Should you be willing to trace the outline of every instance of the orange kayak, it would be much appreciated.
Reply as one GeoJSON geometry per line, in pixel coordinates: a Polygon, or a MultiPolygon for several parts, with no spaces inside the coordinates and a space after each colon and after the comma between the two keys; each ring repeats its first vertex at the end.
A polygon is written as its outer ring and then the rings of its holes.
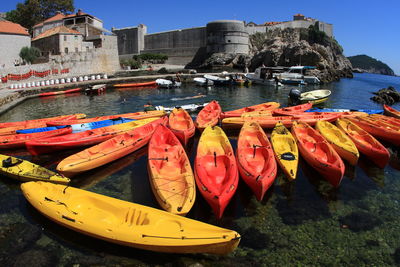
{"type": "Polygon", "coordinates": [[[208,126],[203,132],[200,138],[195,159],[195,177],[197,186],[200,192],[212,208],[216,217],[220,219],[224,211],[237,189],[239,176],[236,159],[231,145],[226,135],[220,127],[216,126],[208,126]]]}
{"type": "Polygon", "coordinates": [[[79,173],[99,167],[123,157],[139,149],[148,143],[156,127],[160,124],[166,124],[167,120],[166,116],[158,119],[120,135],[118,135],[108,140],[94,146],[88,148],[78,153],[71,155],[60,162],[57,167],[57,170],[67,176],[70,177],[79,173]]]}
{"type": "Polygon", "coordinates": [[[195,122],[195,126],[200,130],[204,130],[205,128],[209,126],[213,126],[217,125],[218,122],[221,114],[221,108],[218,102],[214,100],[208,104],[199,112],[195,122]]]}
{"type": "Polygon", "coordinates": [[[254,122],[246,122],[243,126],[238,137],[237,154],[238,167],[240,175],[246,183],[252,190],[259,201],[262,200],[267,190],[270,188],[274,181],[277,173],[277,166],[271,145],[265,133],[258,123],[254,122]]]}
{"type": "Polygon", "coordinates": [[[388,116],[379,114],[372,114],[367,117],[364,119],[369,119],[375,121],[380,124],[386,124],[389,126],[400,130],[400,119],[393,117],[388,116]]]}
{"type": "Polygon", "coordinates": [[[170,114],[169,117],[168,125],[171,130],[178,138],[185,147],[187,143],[190,138],[194,136],[196,127],[195,129],[194,123],[192,118],[187,111],[182,108],[174,108],[170,114]]]}
{"type": "Polygon", "coordinates": [[[400,119],[400,111],[397,110],[385,104],[383,105],[384,113],[385,115],[400,119]]]}
{"type": "Polygon", "coordinates": [[[139,127],[152,121],[157,118],[150,118],[148,119],[131,121],[125,123],[121,123],[109,126],[97,128],[76,133],[72,133],[67,135],[46,138],[31,140],[26,142],[26,146],[29,152],[33,155],[38,155],[55,152],[56,151],[76,148],[95,145],[112,138],[117,135],[122,134],[135,128],[139,127]]]}
{"type": "Polygon", "coordinates": [[[349,136],[356,146],[359,151],[365,155],[381,168],[384,168],[387,164],[390,158],[390,154],[386,148],[370,134],[354,123],[347,119],[339,119],[336,121],[336,125],[349,136]]]}
{"type": "Polygon", "coordinates": [[[145,111],[143,112],[139,112],[120,114],[114,115],[102,116],[91,118],[75,120],[63,121],[65,120],[52,121],[48,123],[47,122],[47,126],[58,126],[62,125],[79,124],[105,120],[119,118],[126,118],[139,120],[142,119],[157,117],[160,117],[166,114],[165,113],[164,111],[145,111]]]}
{"type": "Polygon", "coordinates": [[[135,87],[142,87],[153,86],[157,86],[157,83],[154,81],[149,81],[151,82],[134,83],[130,83],[116,84],[112,86],[116,88],[135,87]]]}
{"type": "Polygon", "coordinates": [[[189,159],[182,145],[178,139],[168,127],[159,124],[149,142],[148,151],[148,166],[150,182],[152,190],[158,202],[163,209],[169,212],[179,215],[186,215],[190,210],[194,204],[196,192],[195,182],[193,173],[189,159]]]}
{"type": "Polygon", "coordinates": [[[242,108],[235,110],[225,112],[221,113],[221,118],[240,117],[241,117],[242,114],[247,112],[262,111],[272,111],[278,108],[279,108],[280,104],[276,102],[265,102],[267,103],[262,103],[260,104],[242,108]]]}
{"type": "Polygon", "coordinates": [[[291,115],[299,113],[302,113],[307,110],[312,108],[312,103],[310,102],[308,103],[307,103],[290,107],[287,107],[273,110],[273,115],[283,116],[287,115],[291,115]]]}
{"type": "Polygon", "coordinates": [[[67,127],[50,131],[44,132],[40,132],[28,134],[20,134],[8,135],[0,136],[0,149],[20,148],[24,148],[25,146],[25,142],[32,140],[56,136],[64,135],[72,133],[72,128],[67,126],[67,127]]]}
{"type": "Polygon", "coordinates": [[[303,158],[315,169],[329,182],[335,187],[339,186],[344,174],[345,167],[343,161],[337,153],[321,134],[305,123],[299,123],[295,122],[293,125],[291,130],[293,135],[297,141],[299,150],[303,158]]]}
{"type": "Polygon", "coordinates": [[[369,133],[370,134],[379,139],[384,140],[391,143],[395,145],[400,145],[400,132],[398,128],[399,127],[390,126],[389,124],[375,120],[372,120],[365,117],[357,117],[355,118],[347,118],[350,120],[358,126],[369,133]]]}
{"type": "Polygon", "coordinates": [[[82,119],[86,117],[86,115],[84,114],[74,114],[72,115],[64,115],[53,117],[38,119],[21,121],[13,122],[6,122],[0,123],[0,128],[22,126],[21,130],[22,129],[26,129],[26,125],[37,123],[45,123],[50,121],[59,120],[67,120],[82,119]]]}
{"type": "Polygon", "coordinates": [[[290,128],[295,121],[304,122],[314,126],[318,120],[329,121],[334,121],[341,115],[337,114],[324,114],[322,115],[314,115],[302,116],[298,115],[294,116],[280,116],[276,117],[272,116],[256,117],[244,117],[236,118],[238,117],[230,118],[226,118],[222,120],[222,125],[226,128],[230,129],[239,128],[246,122],[255,122],[259,123],[262,128],[266,128],[270,129],[275,127],[276,123],[281,122],[285,127],[290,128]]]}
{"type": "Polygon", "coordinates": [[[39,97],[42,97],[51,96],[63,94],[69,94],[78,92],[82,91],[81,88],[76,88],[72,89],[61,91],[48,92],[42,93],[39,94],[39,97]]]}

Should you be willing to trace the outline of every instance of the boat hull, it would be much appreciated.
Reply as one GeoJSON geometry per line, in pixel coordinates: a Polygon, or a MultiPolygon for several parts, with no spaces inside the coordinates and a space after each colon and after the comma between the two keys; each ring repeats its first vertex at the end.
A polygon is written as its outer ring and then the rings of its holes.
{"type": "Polygon", "coordinates": [[[232,252],[237,246],[240,240],[240,235],[236,232],[197,221],[156,209],[101,195],[72,187],[59,186],[41,182],[31,183],[21,185],[22,192],[27,200],[40,212],[48,218],[61,225],[81,233],[110,242],[131,247],[159,252],[174,253],[201,253],[224,254],[232,252]],[[60,206],[59,203],[66,203],[60,206]]]}

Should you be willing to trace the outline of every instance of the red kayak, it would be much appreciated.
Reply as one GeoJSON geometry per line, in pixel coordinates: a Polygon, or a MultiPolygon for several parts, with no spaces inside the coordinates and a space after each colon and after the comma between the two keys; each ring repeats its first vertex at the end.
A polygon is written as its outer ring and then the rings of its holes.
{"type": "MultiPolygon", "coordinates": [[[[26,129],[27,124],[28,125],[35,125],[37,124],[44,125],[48,122],[58,120],[69,120],[82,119],[86,117],[86,115],[84,114],[75,114],[71,115],[64,115],[53,117],[38,119],[21,121],[13,122],[8,122],[0,123],[0,128],[15,127],[22,127],[19,129],[26,129]]],[[[29,127],[32,128],[34,127],[29,127]]]]}
{"type": "Polygon", "coordinates": [[[121,114],[113,115],[102,116],[91,118],[75,120],[71,120],[67,121],[62,120],[52,121],[47,123],[47,126],[57,126],[64,125],[79,124],[98,121],[107,120],[109,119],[122,118],[136,119],[138,120],[147,118],[158,117],[165,115],[165,111],[144,111],[142,112],[138,112],[121,114]]]}
{"type": "Polygon", "coordinates": [[[194,165],[196,183],[200,192],[212,208],[216,217],[220,219],[224,211],[237,189],[239,176],[236,159],[231,145],[226,135],[221,128],[217,126],[207,127],[203,132],[200,138],[195,159],[195,167],[194,165]]]}
{"type": "Polygon", "coordinates": [[[336,125],[348,135],[354,143],[359,151],[365,155],[381,168],[384,168],[387,164],[390,158],[390,154],[386,148],[370,134],[354,123],[347,119],[340,119],[336,121],[336,125]]]}
{"type": "Polygon", "coordinates": [[[27,141],[38,139],[51,137],[69,134],[73,132],[71,127],[66,127],[64,128],[58,129],[50,131],[27,134],[19,134],[0,136],[0,149],[20,148],[24,148],[27,141]]]}
{"type": "Polygon", "coordinates": [[[339,186],[344,174],[345,166],[341,158],[333,148],[321,134],[305,123],[299,123],[295,122],[292,127],[291,132],[297,141],[299,150],[303,158],[327,180],[335,187],[339,186]]]}
{"type": "Polygon", "coordinates": [[[33,155],[37,155],[55,152],[56,151],[75,148],[85,146],[89,146],[97,144],[112,138],[117,135],[122,134],[128,131],[152,121],[156,119],[150,118],[145,120],[131,121],[131,122],[114,125],[76,133],[55,137],[46,138],[33,140],[26,142],[26,146],[29,152],[33,155]]]}
{"type": "Polygon", "coordinates": [[[383,105],[384,113],[385,115],[400,119],[400,111],[397,110],[385,104],[383,105]]]}
{"type": "Polygon", "coordinates": [[[258,112],[268,111],[272,111],[278,108],[279,108],[280,104],[276,102],[265,102],[267,103],[263,103],[247,107],[242,108],[235,110],[224,112],[221,113],[221,118],[241,117],[243,113],[252,112],[260,111],[258,112]]]}
{"type": "Polygon", "coordinates": [[[40,93],[39,96],[40,97],[54,96],[55,95],[68,94],[78,92],[82,91],[81,90],[81,88],[73,88],[75,89],[71,89],[63,91],[58,91],[50,92],[40,93]]]}
{"type": "Polygon", "coordinates": [[[194,123],[192,118],[187,111],[181,108],[174,108],[170,114],[169,116],[168,125],[172,132],[174,133],[184,146],[185,146],[190,138],[194,136],[196,127],[195,129],[194,123]]]}
{"type": "Polygon", "coordinates": [[[365,117],[357,117],[355,118],[347,118],[350,120],[358,126],[372,135],[377,138],[391,143],[395,145],[400,145],[400,132],[397,127],[390,126],[389,124],[377,121],[378,120],[372,120],[365,117]]]}
{"type": "Polygon", "coordinates": [[[307,103],[290,107],[287,107],[273,110],[273,115],[283,116],[290,115],[294,115],[298,113],[303,113],[303,112],[312,108],[312,103],[310,102],[308,103],[307,103]]]}
{"type": "Polygon", "coordinates": [[[263,199],[264,195],[273,183],[277,173],[277,166],[271,145],[265,133],[258,123],[254,122],[248,122],[243,125],[238,138],[237,153],[238,168],[241,176],[246,183],[252,190],[259,201],[263,199]]]}
{"type": "Polygon", "coordinates": [[[221,114],[221,108],[218,102],[214,100],[208,104],[199,112],[195,122],[195,125],[200,131],[205,129],[205,128],[209,126],[213,126],[217,125],[218,122],[221,114]]]}

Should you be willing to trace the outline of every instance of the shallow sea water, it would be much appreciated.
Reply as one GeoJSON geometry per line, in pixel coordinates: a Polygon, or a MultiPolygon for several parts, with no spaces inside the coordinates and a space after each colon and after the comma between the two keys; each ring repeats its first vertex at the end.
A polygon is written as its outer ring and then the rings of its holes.
{"type": "MultiPolygon", "coordinates": [[[[228,256],[163,254],[116,245],[89,237],[60,226],[44,217],[29,204],[22,195],[18,183],[0,176],[0,265],[5,266],[22,266],[28,264],[42,266],[106,266],[147,265],[188,266],[197,263],[207,266],[263,266],[400,266],[400,165],[394,152],[392,162],[384,169],[380,169],[363,157],[356,167],[346,166],[346,174],[339,189],[334,189],[309,166],[301,160],[297,179],[291,183],[280,173],[264,199],[259,203],[244,182],[240,182],[238,190],[226,210],[222,219],[216,220],[205,200],[198,193],[195,205],[187,217],[238,231],[243,236],[238,248],[228,256]]],[[[76,113],[85,113],[90,116],[140,111],[149,100],[155,105],[174,106],[218,100],[225,111],[268,101],[277,101],[286,106],[288,93],[293,86],[286,86],[278,89],[260,86],[216,88],[207,89],[187,85],[181,88],[170,90],[146,89],[109,89],[104,95],[88,96],[80,94],[28,100],[0,117],[0,121],[13,121],[76,113]],[[205,94],[202,98],[178,100],[199,94],[205,94]]],[[[152,194],[147,174],[147,150],[144,148],[117,161],[73,178],[74,186],[124,200],[159,208],[152,194]]],[[[400,90],[400,78],[367,74],[356,74],[354,79],[345,79],[320,87],[332,90],[332,95],[325,107],[377,109],[381,107],[370,100],[371,92],[390,85],[400,90]]],[[[58,162],[75,151],[68,151],[32,158],[25,150],[2,152],[31,160],[53,170],[58,162]]],[[[188,149],[192,161],[196,151],[198,134],[188,149]]],[[[232,145],[236,148],[237,132],[228,132],[232,145]]],[[[315,86],[301,89],[310,91],[319,87],[315,86]]]]}

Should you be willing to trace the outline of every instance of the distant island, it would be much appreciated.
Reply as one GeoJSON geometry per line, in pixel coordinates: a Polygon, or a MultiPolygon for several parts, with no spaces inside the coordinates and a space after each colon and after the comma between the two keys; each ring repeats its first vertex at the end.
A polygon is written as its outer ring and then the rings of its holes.
{"type": "Polygon", "coordinates": [[[395,75],[393,70],[386,64],[378,60],[373,58],[366,55],[358,55],[354,56],[348,57],[353,67],[353,72],[357,72],[361,73],[363,72],[379,74],[394,76],[395,75]]]}

